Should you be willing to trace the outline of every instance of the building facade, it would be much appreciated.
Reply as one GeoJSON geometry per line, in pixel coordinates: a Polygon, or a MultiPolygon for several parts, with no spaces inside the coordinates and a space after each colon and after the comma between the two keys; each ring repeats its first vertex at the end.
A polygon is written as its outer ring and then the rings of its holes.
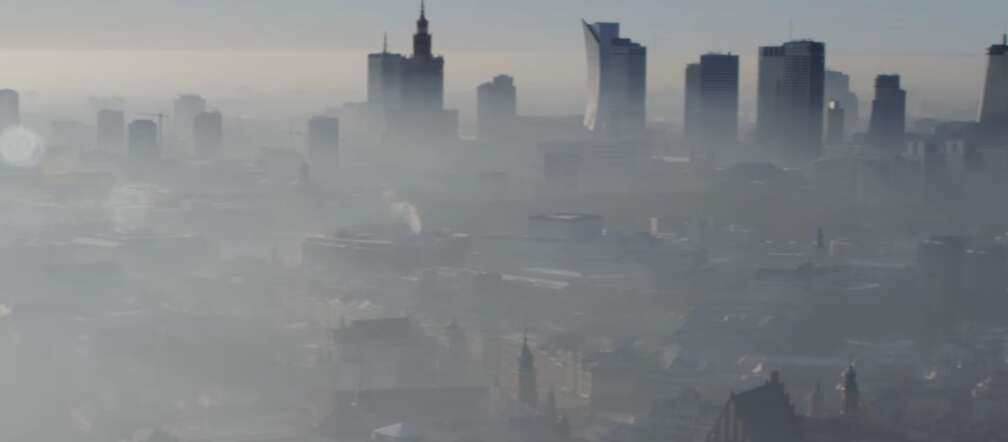
{"type": "Polygon", "coordinates": [[[160,157],[158,141],[158,131],[156,123],[151,120],[133,120],[128,127],[128,153],[131,158],[138,159],[155,159],[160,157]]]}
{"type": "Polygon", "coordinates": [[[981,128],[989,140],[998,143],[1008,141],[1008,34],[1004,34],[1001,44],[991,45],[988,50],[988,63],[979,114],[979,120],[981,128]]]}
{"type": "Polygon", "coordinates": [[[16,126],[20,125],[20,114],[19,95],[17,91],[9,89],[0,90],[0,132],[16,126]]]}
{"type": "Polygon", "coordinates": [[[195,154],[202,156],[208,156],[216,154],[221,150],[223,143],[223,118],[221,113],[217,111],[201,112],[195,116],[193,126],[193,143],[195,154]]]}
{"type": "Polygon", "coordinates": [[[904,149],[906,130],[906,91],[900,88],[900,75],[880,75],[876,77],[875,88],[875,98],[872,104],[872,111],[868,136],[870,144],[879,149],[889,150],[898,153],[904,149]]]}
{"type": "Polygon", "coordinates": [[[307,139],[309,152],[309,158],[314,164],[323,161],[327,163],[334,162],[338,155],[340,128],[340,124],[338,119],[334,117],[324,116],[315,116],[308,121],[307,139]]]}
{"type": "Polygon", "coordinates": [[[778,47],[764,47],[760,49],[758,103],[758,131],[760,139],[765,146],[779,150],[783,156],[800,159],[818,158],[822,150],[825,101],[825,47],[824,43],[808,40],[789,41],[778,47]]]}
{"type": "Polygon", "coordinates": [[[720,158],[737,145],[738,138],[739,88],[739,59],[738,55],[709,53],[701,56],[700,63],[687,68],[686,117],[687,126],[686,131],[691,142],[690,150],[693,158],[704,163],[709,167],[716,167],[720,158]]]}
{"type": "Polygon", "coordinates": [[[106,109],[100,110],[97,114],[97,149],[105,151],[122,152],[125,146],[125,115],[123,111],[106,109]]]}
{"type": "Polygon", "coordinates": [[[586,45],[588,66],[588,102],[584,119],[584,126],[598,135],[609,137],[618,137],[639,135],[646,129],[646,80],[647,52],[645,47],[627,38],[620,37],[620,23],[597,23],[591,24],[582,21],[586,45]]]}
{"type": "Polygon", "coordinates": [[[480,139],[489,140],[499,140],[509,135],[514,129],[517,113],[517,98],[516,89],[513,77],[506,75],[497,75],[492,81],[481,84],[477,90],[477,115],[478,135],[480,139]]]}

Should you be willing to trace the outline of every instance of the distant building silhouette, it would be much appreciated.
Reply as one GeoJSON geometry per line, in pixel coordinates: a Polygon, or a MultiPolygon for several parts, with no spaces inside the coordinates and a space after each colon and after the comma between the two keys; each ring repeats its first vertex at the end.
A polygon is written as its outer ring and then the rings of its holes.
{"type": "Polygon", "coordinates": [[[527,406],[532,410],[538,410],[538,390],[536,369],[533,355],[528,345],[527,335],[523,340],[521,352],[519,356],[518,367],[518,400],[527,406]]]}
{"type": "MultiPolygon", "coordinates": [[[[850,76],[840,71],[830,70],[825,71],[824,99],[827,105],[832,101],[837,101],[844,112],[844,125],[845,131],[857,131],[859,123],[859,98],[850,88],[850,76]]],[[[841,134],[841,139],[848,134],[845,132],[841,134]]]]}
{"type": "Polygon", "coordinates": [[[709,53],[702,55],[697,67],[687,67],[687,130],[692,144],[690,148],[694,158],[703,162],[709,167],[715,167],[725,151],[736,146],[738,141],[739,81],[739,59],[738,55],[709,53]]]}
{"type": "Polygon", "coordinates": [[[193,127],[193,143],[195,154],[202,156],[210,156],[220,152],[223,142],[223,118],[221,113],[217,111],[201,112],[195,117],[193,127]]]}
{"type": "Polygon", "coordinates": [[[981,128],[989,140],[1003,142],[1008,140],[1008,33],[1003,35],[1001,44],[994,44],[988,48],[988,63],[982,98],[979,113],[979,120],[981,128]]]}
{"type": "Polygon", "coordinates": [[[870,144],[878,148],[889,150],[899,153],[904,149],[906,130],[906,91],[900,88],[900,75],[880,75],[876,77],[875,88],[875,98],[872,104],[872,111],[868,136],[870,144]]]}
{"type": "Polygon", "coordinates": [[[620,24],[602,22],[591,24],[583,21],[588,63],[588,100],[584,123],[587,128],[596,134],[608,137],[615,137],[639,135],[646,129],[646,80],[647,52],[645,47],[629,39],[620,37],[620,24]]]}
{"type": "Polygon", "coordinates": [[[97,114],[97,149],[105,151],[122,152],[125,146],[125,115],[123,111],[106,109],[100,110],[97,114]]]}
{"type": "Polygon", "coordinates": [[[334,117],[322,116],[315,116],[308,121],[307,138],[309,154],[309,158],[313,163],[324,162],[334,165],[338,155],[340,128],[340,124],[338,119],[334,117]]]}
{"type": "Polygon", "coordinates": [[[196,95],[181,95],[174,100],[174,104],[173,123],[175,131],[175,135],[179,138],[186,141],[192,141],[194,136],[193,130],[193,126],[196,116],[206,111],[207,103],[203,97],[196,95]]]}
{"type": "Polygon", "coordinates": [[[505,75],[497,75],[492,81],[481,84],[477,91],[477,115],[478,135],[481,139],[490,140],[498,140],[511,134],[513,130],[517,112],[517,95],[513,77],[505,75]]]}
{"type": "Polygon", "coordinates": [[[763,144],[773,148],[779,148],[785,156],[803,159],[814,158],[820,156],[823,139],[824,88],[825,62],[825,45],[820,42],[802,40],[786,42],[781,46],[761,47],[760,51],[758,89],[758,136],[763,144]]]}
{"type": "Polygon", "coordinates": [[[0,90],[0,132],[16,126],[20,125],[20,112],[19,95],[17,91],[9,89],[0,90]]]}
{"type": "Polygon", "coordinates": [[[701,104],[701,65],[698,63],[691,63],[686,65],[685,76],[684,111],[683,124],[683,134],[692,157],[700,153],[696,151],[700,133],[700,126],[702,121],[701,104]]]}
{"type": "Polygon", "coordinates": [[[770,380],[763,385],[737,394],[733,392],[706,438],[707,442],[805,442],[800,418],[795,412],[794,407],[778,373],[774,371],[770,380]]]}
{"type": "Polygon", "coordinates": [[[830,100],[827,109],[826,145],[837,145],[843,142],[846,123],[846,110],[840,102],[836,100],[830,100]]]}
{"type": "Polygon", "coordinates": [[[441,142],[458,138],[458,111],[444,109],[444,58],[433,54],[429,22],[426,16],[425,5],[421,1],[421,10],[413,40],[413,54],[408,57],[388,53],[386,45],[382,53],[369,55],[369,106],[373,106],[376,122],[371,127],[381,130],[394,139],[411,142],[441,142]]]}
{"type": "Polygon", "coordinates": [[[385,132],[388,115],[391,111],[399,109],[402,104],[403,67],[406,58],[399,54],[393,54],[388,51],[387,34],[383,43],[382,52],[368,55],[368,86],[367,95],[369,128],[374,132],[381,133],[385,132]]]}
{"type": "Polygon", "coordinates": [[[860,413],[861,401],[860,388],[857,379],[856,370],[852,364],[844,372],[842,382],[838,387],[841,393],[842,405],[843,414],[847,416],[856,416],[860,413]]]}
{"type": "Polygon", "coordinates": [[[137,159],[157,159],[160,155],[158,143],[158,132],[156,123],[151,120],[134,120],[128,125],[128,131],[129,157],[137,159]]]}

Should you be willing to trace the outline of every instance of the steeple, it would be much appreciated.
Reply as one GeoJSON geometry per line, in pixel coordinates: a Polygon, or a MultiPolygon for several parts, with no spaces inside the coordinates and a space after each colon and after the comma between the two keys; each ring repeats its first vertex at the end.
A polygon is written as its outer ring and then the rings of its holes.
{"type": "Polygon", "coordinates": [[[426,17],[425,1],[421,0],[420,16],[417,22],[417,30],[414,36],[414,47],[413,58],[428,58],[432,57],[432,38],[429,32],[429,23],[426,17]]]}
{"type": "Polygon", "coordinates": [[[856,371],[853,364],[844,370],[842,384],[837,387],[841,392],[843,414],[846,416],[857,416],[860,410],[860,394],[856,371]]]}
{"type": "Polygon", "coordinates": [[[527,332],[523,337],[523,343],[518,363],[519,367],[518,372],[518,400],[526,405],[533,410],[537,409],[538,401],[536,371],[534,363],[534,357],[528,345],[527,332]]]}

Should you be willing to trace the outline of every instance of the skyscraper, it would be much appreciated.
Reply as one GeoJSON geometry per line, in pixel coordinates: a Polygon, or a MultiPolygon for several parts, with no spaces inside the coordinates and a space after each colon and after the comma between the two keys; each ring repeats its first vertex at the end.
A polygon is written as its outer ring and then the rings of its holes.
{"type": "Polygon", "coordinates": [[[647,52],[645,47],[627,38],[620,37],[620,23],[598,23],[592,24],[582,21],[587,51],[588,73],[588,101],[583,124],[594,133],[608,137],[630,136],[640,134],[646,127],[646,66],[647,52]]]}
{"type": "Polygon", "coordinates": [[[981,129],[989,141],[1003,142],[1008,140],[1008,32],[1003,37],[1001,44],[994,44],[988,48],[988,63],[982,99],[979,112],[979,121],[981,129]]]}
{"type": "Polygon", "coordinates": [[[875,88],[875,98],[872,103],[872,111],[868,136],[869,143],[876,148],[891,150],[902,151],[905,139],[906,127],[906,91],[900,88],[900,75],[880,75],[876,77],[875,88]]]}
{"type": "Polygon", "coordinates": [[[701,56],[699,75],[699,132],[698,141],[700,149],[711,166],[715,165],[726,149],[734,147],[738,141],[739,83],[739,59],[738,55],[709,53],[701,56]]]}
{"type": "Polygon", "coordinates": [[[369,73],[369,94],[371,86],[371,75],[375,80],[375,100],[385,106],[397,105],[396,109],[389,110],[386,114],[385,130],[391,137],[411,142],[424,141],[446,141],[458,136],[458,111],[444,109],[444,57],[434,55],[432,48],[433,37],[430,31],[430,24],[426,16],[425,4],[421,2],[420,16],[416,24],[416,31],[413,37],[413,54],[408,58],[385,53],[375,59],[375,69],[369,73]],[[400,60],[398,93],[395,86],[396,68],[390,66],[400,60]]]}
{"type": "Polygon", "coordinates": [[[339,121],[336,117],[320,116],[315,116],[310,119],[308,123],[307,139],[309,151],[309,158],[314,163],[322,161],[333,164],[337,157],[339,142],[339,121]]]}
{"type": "Polygon", "coordinates": [[[200,156],[210,156],[216,154],[221,150],[223,141],[223,121],[222,114],[217,111],[212,111],[208,112],[201,112],[195,116],[193,126],[193,139],[194,153],[200,156]]]}
{"type": "Polygon", "coordinates": [[[129,124],[128,129],[129,157],[137,159],[146,160],[159,158],[160,154],[158,145],[157,126],[153,120],[134,120],[129,124]]]}
{"type": "Polygon", "coordinates": [[[764,47],[760,48],[758,130],[761,141],[771,147],[778,147],[786,156],[803,159],[815,158],[821,153],[823,129],[825,57],[825,47],[824,43],[807,40],[789,41],[778,47],[764,47]]]}
{"type": "Polygon", "coordinates": [[[125,116],[123,111],[104,109],[97,112],[97,149],[105,151],[121,152],[125,146],[125,116]]]}
{"type": "Polygon", "coordinates": [[[389,112],[400,108],[402,103],[403,66],[406,58],[399,54],[389,53],[388,48],[387,34],[383,42],[383,52],[368,54],[368,89],[367,93],[368,111],[368,124],[371,130],[379,133],[384,132],[389,112]]]}
{"type": "MultiPolygon", "coordinates": [[[[831,101],[835,100],[843,110],[845,115],[844,127],[846,131],[856,131],[859,124],[859,98],[850,88],[850,77],[846,74],[842,72],[833,70],[826,70],[825,75],[824,98],[828,105],[831,101]]],[[[841,136],[846,135],[845,131],[841,136]]]]}
{"type": "Polygon", "coordinates": [[[174,100],[174,113],[173,118],[175,133],[176,136],[185,141],[192,141],[195,117],[201,113],[206,111],[207,103],[203,97],[196,95],[181,95],[174,100]]]}
{"type": "Polygon", "coordinates": [[[767,46],[759,48],[757,98],[757,137],[761,143],[769,145],[778,140],[782,129],[782,101],[784,61],[784,48],[780,46],[767,46]]]}
{"type": "Polygon", "coordinates": [[[477,90],[477,116],[478,134],[481,139],[490,140],[498,140],[509,135],[513,129],[517,111],[517,103],[516,88],[512,77],[505,75],[497,75],[492,81],[481,84],[477,90]]]}
{"type": "Polygon", "coordinates": [[[13,127],[20,125],[20,118],[19,95],[15,90],[8,89],[0,90],[0,132],[13,127]]]}

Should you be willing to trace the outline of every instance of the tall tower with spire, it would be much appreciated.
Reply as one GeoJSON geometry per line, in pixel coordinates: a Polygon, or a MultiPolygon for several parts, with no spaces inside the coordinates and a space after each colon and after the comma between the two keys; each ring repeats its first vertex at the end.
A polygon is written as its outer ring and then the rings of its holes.
{"type": "Polygon", "coordinates": [[[432,50],[432,37],[429,31],[429,23],[426,14],[425,1],[421,0],[420,12],[420,16],[417,22],[417,29],[413,39],[413,58],[429,58],[433,57],[432,50]]]}
{"type": "Polygon", "coordinates": [[[534,363],[534,357],[528,345],[527,334],[523,339],[522,349],[519,357],[518,366],[518,400],[526,405],[531,409],[537,409],[538,405],[538,397],[536,369],[534,363]]]}
{"type": "Polygon", "coordinates": [[[861,402],[860,391],[857,379],[857,374],[854,366],[850,365],[843,373],[842,383],[838,387],[841,393],[842,407],[843,415],[852,417],[859,415],[861,402]]]}

